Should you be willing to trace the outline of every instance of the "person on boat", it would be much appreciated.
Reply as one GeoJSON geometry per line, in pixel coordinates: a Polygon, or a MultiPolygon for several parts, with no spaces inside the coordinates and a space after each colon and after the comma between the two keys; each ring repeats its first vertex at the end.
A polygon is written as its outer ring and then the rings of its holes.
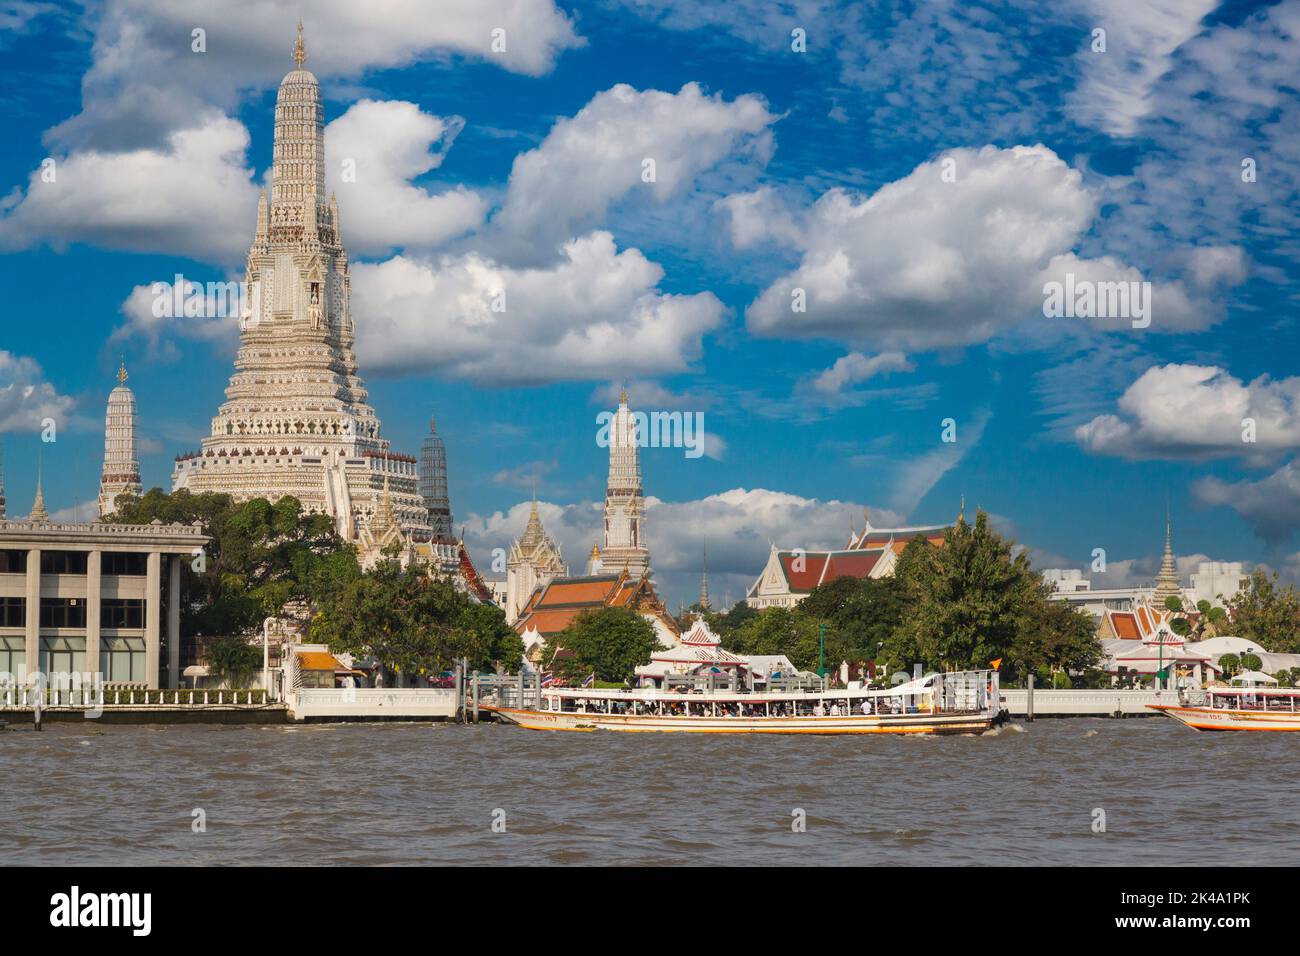
{"type": "Polygon", "coordinates": [[[866,716],[871,714],[871,702],[870,698],[863,698],[860,709],[862,714],[866,716]]]}
{"type": "Polygon", "coordinates": [[[825,710],[822,701],[818,700],[814,706],[813,711],[814,716],[820,717],[825,715],[825,710]]]}

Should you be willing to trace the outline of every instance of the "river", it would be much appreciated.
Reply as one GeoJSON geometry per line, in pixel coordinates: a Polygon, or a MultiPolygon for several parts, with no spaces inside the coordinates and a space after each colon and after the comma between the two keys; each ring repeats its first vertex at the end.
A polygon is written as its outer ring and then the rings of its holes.
{"type": "Polygon", "coordinates": [[[0,734],[0,834],[6,863],[97,865],[188,864],[1096,864],[1291,864],[1300,848],[1296,795],[1300,734],[1196,734],[1168,719],[1053,719],[1010,725],[983,737],[810,737],[540,733],[499,725],[345,724],[260,727],[200,725],[148,726],[49,723],[40,734],[20,725],[0,734]]]}

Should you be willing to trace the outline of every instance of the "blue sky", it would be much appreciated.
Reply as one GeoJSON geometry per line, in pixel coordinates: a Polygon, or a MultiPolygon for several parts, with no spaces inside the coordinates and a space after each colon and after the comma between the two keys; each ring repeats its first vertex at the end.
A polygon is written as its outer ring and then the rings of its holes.
{"type": "Polygon", "coordinates": [[[0,343],[0,428],[10,514],[25,514],[34,491],[40,419],[56,418],[59,440],[43,447],[48,505],[90,516],[101,462],[103,403],[123,355],[139,402],[145,485],[168,486],[172,456],[198,447],[230,373],[234,342],[230,320],[148,321],[137,290],[157,280],[239,278],[271,149],[272,107],[301,12],[311,68],[326,96],[327,162],[353,264],[353,305],[363,377],[394,448],[416,453],[432,413],[448,446],[453,511],[482,566],[523,527],[532,485],[575,573],[597,534],[606,463],[594,420],[626,380],[635,407],[704,413],[709,454],[647,448],[642,457],[655,571],[673,606],[695,592],[700,549],[707,538],[713,595],[738,597],[763,565],[768,545],[838,545],[870,506],[875,524],[950,520],[963,494],[1033,550],[1038,565],[1085,567],[1105,547],[1111,584],[1153,575],[1169,501],[1180,561],[1241,560],[1296,572],[1300,507],[1300,381],[1294,375],[1300,120],[1295,84],[1300,4],[1177,2],[830,3],[520,2],[308,3],[267,16],[262,4],[111,0],[79,8],[24,2],[0,5],[7,148],[0,155],[0,267],[9,306],[0,343]],[[1065,276],[1153,284],[1151,323],[1043,316],[1043,284],[1065,276]],[[486,286],[509,290],[505,316],[483,314],[486,286]],[[356,158],[356,182],[334,181],[338,163],[356,158]],[[40,180],[44,159],[55,160],[55,183],[40,180]],[[806,311],[790,310],[793,288],[805,292],[806,311]],[[506,51],[490,48],[495,27],[505,29],[506,51]],[[656,181],[641,181],[645,158],[656,161],[656,181]],[[205,52],[192,51],[193,29],[204,29],[205,52]],[[940,440],[950,417],[958,440],[940,440]]]}

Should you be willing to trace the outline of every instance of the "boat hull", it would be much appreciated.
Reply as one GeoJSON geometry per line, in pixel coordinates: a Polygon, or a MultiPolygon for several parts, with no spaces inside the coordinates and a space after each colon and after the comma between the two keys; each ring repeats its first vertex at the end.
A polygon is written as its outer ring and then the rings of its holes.
{"type": "Polygon", "coordinates": [[[851,716],[727,717],[628,715],[549,711],[523,708],[490,708],[504,720],[530,730],[569,731],[587,731],[758,734],[809,734],[832,735],[857,734],[977,734],[989,730],[994,718],[987,714],[931,714],[851,716]]]}
{"type": "Polygon", "coordinates": [[[1300,713],[1230,710],[1231,709],[1173,705],[1147,705],[1152,709],[1176,720],[1196,730],[1209,731],[1239,731],[1300,732],[1300,713]]]}

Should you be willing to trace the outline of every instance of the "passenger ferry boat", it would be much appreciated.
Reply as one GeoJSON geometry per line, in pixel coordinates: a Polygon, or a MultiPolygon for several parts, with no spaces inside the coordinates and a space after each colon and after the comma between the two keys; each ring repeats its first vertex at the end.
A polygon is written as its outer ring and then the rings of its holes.
{"type": "Polygon", "coordinates": [[[542,688],[535,707],[486,706],[502,719],[528,729],[582,731],[814,734],[898,733],[903,734],[977,734],[986,731],[1003,717],[997,671],[970,671],[941,674],[932,673],[906,683],[883,689],[812,690],[747,692],[732,690],[705,691],[661,689],[603,690],[576,688],[542,688]]]}
{"type": "Polygon", "coordinates": [[[1255,687],[1211,687],[1202,691],[1189,693],[1183,701],[1176,705],[1148,704],[1149,708],[1171,717],[1196,730],[1215,731],[1300,731],[1300,689],[1270,689],[1255,687]]]}

